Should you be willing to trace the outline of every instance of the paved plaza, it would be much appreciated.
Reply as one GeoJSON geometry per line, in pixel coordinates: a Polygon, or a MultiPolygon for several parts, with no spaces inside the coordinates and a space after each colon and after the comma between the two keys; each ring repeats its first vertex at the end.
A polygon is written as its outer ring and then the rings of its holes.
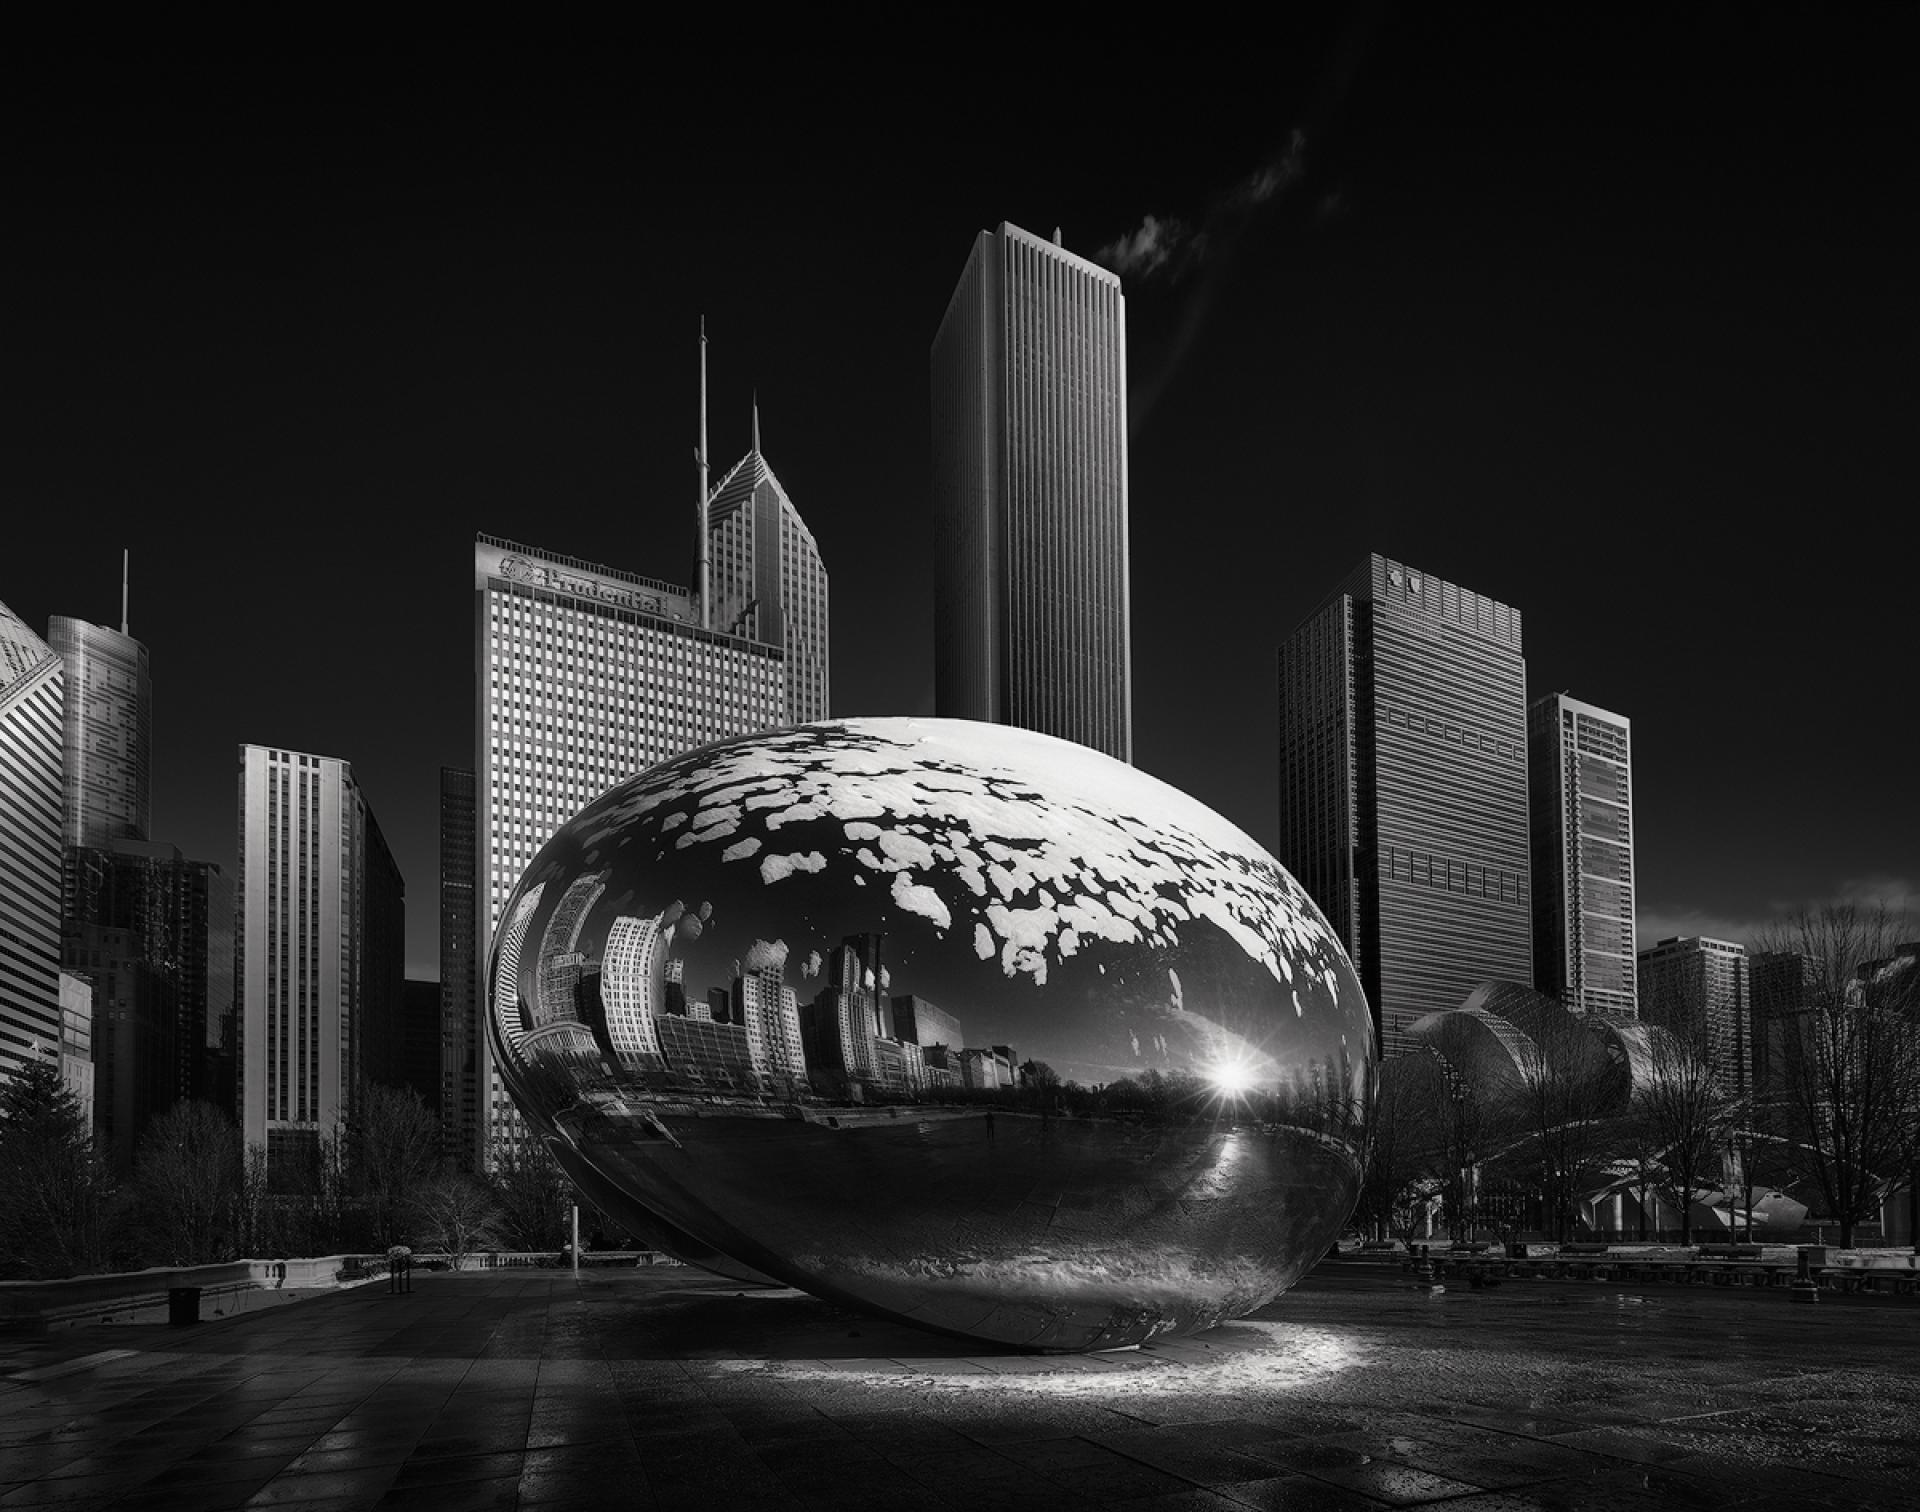
{"type": "Polygon", "coordinates": [[[1191,1339],[1095,1357],[1002,1354],[847,1313],[793,1291],[742,1290],[688,1269],[416,1275],[409,1295],[378,1284],[200,1325],[95,1327],[0,1341],[0,1508],[490,1508],[909,1509],[1346,1509],[1437,1505],[1455,1512],[1720,1507],[1762,1511],[1907,1505],[1920,1470],[1920,1395],[1913,1386],[1920,1306],[1910,1299],[1835,1296],[1796,1306],[1780,1291],[1535,1282],[1424,1294],[1393,1268],[1331,1263],[1254,1317],[1191,1339]]]}

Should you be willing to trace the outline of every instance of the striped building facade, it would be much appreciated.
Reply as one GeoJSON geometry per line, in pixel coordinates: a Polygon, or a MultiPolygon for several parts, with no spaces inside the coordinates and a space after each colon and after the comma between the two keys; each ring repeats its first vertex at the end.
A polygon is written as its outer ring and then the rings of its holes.
{"type": "Polygon", "coordinates": [[[1533,701],[1528,710],[1536,985],[1575,1011],[1638,1016],[1630,720],[1558,692],[1533,701]]]}
{"type": "Polygon", "coordinates": [[[265,1145],[274,1181],[296,1181],[320,1149],[320,1140],[351,1116],[361,1079],[383,1073],[404,1011],[404,889],[389,848],[347,761],[291,750],[245,745],[240,748],[239,804],[240,864],[235,975],[240,999],[239,1094],[242,1133],[247,1143],[265,1145]]]}
{"type": "Polygon", "coordinates": [[[1072,740],[1132,760],[1125,302],[1117,275],[1004,222],[996,232],[979,232],[932,344],[932,488],[935,524],[935,702],[938,715],[1007,723],[1072,740]]]}
{"type": "Polygon", "coordinates": [[[125,633],[79,619],[56,616],[49,621],[49,644],[62,657],[67,674],[66,755],[66,838],[69,845],[103,847],[117,840],[148,841],[151,827],[152,699],[148,647],[125,633]]]}
{"type": "Polygon", "coordinates": [[[1475,985],[1490,978],[1532,983],[1525,677],[1519,610],[1374,553],[1334,590],[1280,648],[1280,859],[1308,890],[1343,940],[1362,979],[1388,1054],[1411,1048],[1405,1030],[1425,1013],[1456,1008],[1475,985]]]}
{"type": "Polygon", "coordinates": [[[11,1078],[29,1058],[56,1060],[63,1044],[61,913],[64,801],[64,750],[65,674],[61,657],[0,602],[0,1078],[11,1078]]]}

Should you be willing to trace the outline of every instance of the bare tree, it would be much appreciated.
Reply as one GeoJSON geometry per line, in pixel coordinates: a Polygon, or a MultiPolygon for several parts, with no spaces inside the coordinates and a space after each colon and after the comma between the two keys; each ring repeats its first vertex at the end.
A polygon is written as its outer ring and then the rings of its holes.
{"type": "Polygon", "coordinates": [[[1534,1015],[1526,1025],[1539,1055],[1521,1058],[1512,1114],[1520,1137],[1509,1155],[1509,1164],[1528,1171],[1540,1190],[1551,1234],[1561,1242],[1571,1239],[1580,1196],[1616,1150],[1620,1132],[1611,1105],[1613,1095],[1603,1049],[1597,1037],[1573,1013],[1557,1010],[1534,1015]]]}
{"type": "Polygon", "coordinates": [[[233,1250],[233,1196],[243,1177],[241,1136],[231,1117],[209,1102],[178,1102],[152,1120],[140,1141],[132,1178],[148,1257],[175,1266],[210,1264],[230,1257],[233,1250]]]}
{"type": "Polygon", "coordinates": [[[366,1083],[358,1096],[350,1131],[355,1174],[367,1201],[376,1242],[384,1247],[401,1241],[413,1198],[433,1176],[439,1165],[440,1125],[417,1091],[366,1083]]]}
{"type": "Polygon", "coordinates": [[[353,1236],[349,1234],[348,1211],[351,1180],[350,1142],[344,1122],[337,1122],[333,1128],[323,1131],[318,1137],[309,1204],[310,1243],[317,1252],[335,1252],[345,1248],[353,1236]]]}
{"type": "Polygon", "coordinates": [[[1920,969],[1907,916],[1882,905],[1835,904],[1803,912],[1761,936],[1760,946],[1769,955],[1799,958],[1801,988],[1797,1001],[1776,1006],[1781,1060],[1781,1093],[1786,1133],[1803,1151],[1807,1178],[1840,1228],[1840,1244],[1852,1246],[1858,1225],[1873,1215],[1908,1174],[1920,1105],[1920,969]]]}
{"type": "Polygon", "coordinates": [[[1443,1064],[1432,1055],[1401,1055],[1381,1063],[1356,1216],[1375,1239],[1391,1238],[1396,1229],[1411,1240],[1418,1190],[1439,1165],[1441,1114],[1448,1096],[1443,1064]]]}
{"type": "Polygon", "coordinates": [[[1480,1056],[1462,1056],[1443,1061],[1445,1096],[1438,1109],[1436,1137],[1433,1146],[1449,1231],[1455,1239],[1469,1238],[1478,1213],[1480,1185],[1488,1167],[1511,1148],[1515,1139],[1515,1109],[1512,1088],[1502,1083],[1480,1056]]]}
{"type": "Polygon", "coordinates": [[[484,1182],[465,1174],[442,1169],[417,1188],[412,1199],[412,1221],[415,1234],[424,1246],[440,1249],[448,1255],[451,1268],[458,1271],[465,1257],[477,1250],[498,1247],[500,1208],[484,1182]]]}
{"type": "Polygon", "coordinates": [[[245,1146],[232,1199],[231,1224],[238,1254],[243,1257],[264,1258],[278,1247],[278,1226],[274,1221],[274,1200],[270,1195],[267,1148],[264,1144],[256,1142],[245,1146]]]}
{"type": "Polygon", "coordinates": [[[557,1249],[566,1241],[566,1211],[572,1199],[572,1186],[541,1142],[530,1137],[497,1139],[489,1151],[489,1185],[500,1212],[498,1227],[504,1244],[514,1249],[534,1251],[557,1249]]]}
{"type": "Polygon", "coordinates": [[[1646,1172],[1659,1195],[1680,1214],[1680,1243],[1692,1243],[1692,1207],[1702,1191],[1717,1186],[1742,1104],[1725,1093],[1709,1062],[1704,1041],[1694,1034],[1654,1026],[1648,1036],[1649,1067],[1635,1090],[1628,1123],[1643,1145],[1646,1172]]]}

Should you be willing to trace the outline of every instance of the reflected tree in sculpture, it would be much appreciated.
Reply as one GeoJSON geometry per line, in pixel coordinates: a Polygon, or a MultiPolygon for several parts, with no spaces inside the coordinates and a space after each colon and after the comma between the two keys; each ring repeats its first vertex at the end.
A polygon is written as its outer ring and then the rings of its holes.
{"type": "Polygon", "coordinates": [[[1370,1014],[1347,956],[1301,887],[1242,831],[1175,789],[1092,750],[1029,732],[961,721],[873,719],[821,723],[712,745],[644,773],[590,804],[540,852],[503,912],[491,964],[489,1030],[506,1085],[569,1175],[610,1215],[669,1252],[729,1275],[784,1282],[833,1300],[981,1339],[1052,1350],[1113,1347],[1208,1326],[1258,1307],[1295,1282],[1337,1235],[1357,1196],[1376,1066],[1370,1014]]]}

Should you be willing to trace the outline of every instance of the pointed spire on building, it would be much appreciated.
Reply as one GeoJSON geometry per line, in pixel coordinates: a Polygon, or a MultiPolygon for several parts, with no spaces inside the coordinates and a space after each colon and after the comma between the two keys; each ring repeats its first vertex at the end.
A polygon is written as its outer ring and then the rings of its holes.
{"type": "Polygon", "coordinates": [[[124,636],[129,634],[128,612],[130,552],[127,548],[123,548],[122,611],[120,633],[124,636]]]}
{"type": "Polygon", "coordinates": [[[696,582],[695,589],[698,622],[704,628],[709,628],[710,570],[708,512],[709,488],[707,433],[707,340],[703,314],[700,323],[699,441],[696,454],[698,477],[696,582]]]}
{"type": "Polygon", "coordinates": [[[761,454],[760,430],[757,401],[757,390],[754,390],[752,398],[752,450],[756,455],[761,454]]]}

